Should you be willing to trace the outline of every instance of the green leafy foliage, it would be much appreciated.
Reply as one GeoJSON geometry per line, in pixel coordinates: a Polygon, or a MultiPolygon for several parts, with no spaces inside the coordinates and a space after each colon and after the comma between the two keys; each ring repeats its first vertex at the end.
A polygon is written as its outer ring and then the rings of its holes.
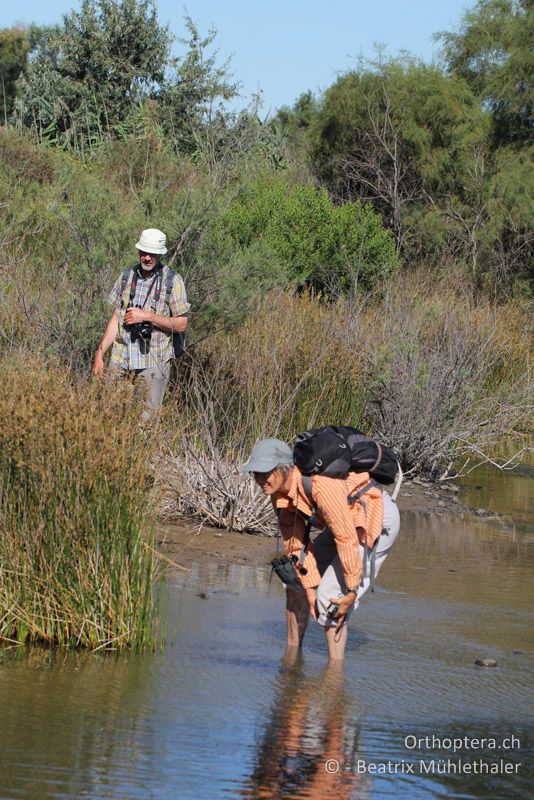
{"type": "Polygon", "coordinates": [[[465,79],[476,95],[491,110],[497,143],[531,143],[534,121],[534,86],[532,76],[534,72],[534,6],[531,0],[478,0],[474,7],[465,13],[458,32],[441,33],[437,36],[444,42],[444,56],[450,72],[465,79]]]}
{"type": "Polygon", "coordinates": [[[392,60],[382,64],[366,64],[358,71],[345,74],[326,92],[320,110],[310,128],[312,155],[316,170],[334,193],[346,197],[371,202],[394,233],[399,251],[412,257],[427,257],[439,249],[444,230],[436,226],[435,204],[462,190],[472,150],[484,142],[486,133],[485,117],[474,95],[461,80],[453,80],[442,74],[439,69],[410,61],[392,60]],[[425,219],[426,211],[433,217],[429,225],[425,219]]]}
{"type": "Polygon", "coordinates": [[[208,246],[214,249],[218,263],[224,264],[230,253],[244,251],[261,241],[276,257],[278,262],[285,265],[285,272],[292,285],[307,285],[334,295],[349,291],[357,285],[368,288],[393,270],[398,264],[392,237],[383,227],[379,218],[370,208],[357,203],[346,203],[341,206],[335,206],[326,191],[310,186],[293,186],[282,180],[265,180],[253,184],[244,191],[233,206],[214,227],[208,246]]]}
{"type": "Polygon", "coordinates": [[[186,49],[184,55],[170,61],[170,76],[164,81],[161,91],[162,106],[161,111],[166,129],[181,152],[191,152],[197,150],[201,140],[208,139],[212,144],[220,128],[224,130],[231,116],[225,111],[224,102],[232,99],[238,95],[238,86],[230,78],[228,72],[228,61],[219,67],[212,47],[216,34],[216,30],[210,30],[204,38],[191,17],[186,13],[185,23],[189,38],[183,38],[179,41],[186,49]]]}
{"type": "Polygon", "coordinates": [[[4,157],[0,175],[0,202],[4,209],[0,221],[0,239],[10,245],[2,251],[5,274],[4,290],[12,300],[18,299],[18,312],[14,314],[8,302],[0,304],[0,327],[4,332],[0,348],[10,348],[13,341],[23,340],[34,351],[57,355],[74,367],[83,369],[101,336],[105,316],[110,313],[104,301],[118,272],[136,260],[133,237],[143,226],[143,215],[116,187],[90,173],[81,164],[31,144],[11,130],[2,129],[0,133],[0,152],[4,157]]]}
{"type": "Polygon", "coordinates": [[[27,31],[19,28],[0,29],[0,102],[1,118],[6,123],[12,111],[16,92],[16,82],[19,77],[26,67],[29,49],[29,39],[27,31]]]}
{"type": "Polygon", "coordinates": [[[24,126],[36,128],[40,136],[60,145],[76,148],[90,147],[126,118],[134,102],[150,95],[157,83],[162,81],[170,45],[168,29],[158,24],[154,3],[150,0],[82,0],[79,12],[73,11],[64,17],[63,24],[43,31],[38,39],[26,73],[21,80],[16,108],[16,117],[24,126]]]}
{"type": "Polygon", "coordinates": [[[186,14],[185,23],[189,38],[179,40],[186,49],[183,57],[170,57],[171,36],[167,28],[158,22],[154,0],[82,0],[80,9],[64,16],[62,25],[34,31],[30,63],[19,83],[14,119],[19,125],[35,132],[40,138],[86,157],[105,144],[107,140],[149,134],[145,127],[150,120],[156,135],[169,139],[180,152],[194,152],[205,146],[212,147],[225,135],[228,122],[234,116],[225,111],[223,103],[237,95],[237,85],[229,78],[227,64],[219,66],[212,48],[215,32],[202,37],[193,20],[186,14]]]}

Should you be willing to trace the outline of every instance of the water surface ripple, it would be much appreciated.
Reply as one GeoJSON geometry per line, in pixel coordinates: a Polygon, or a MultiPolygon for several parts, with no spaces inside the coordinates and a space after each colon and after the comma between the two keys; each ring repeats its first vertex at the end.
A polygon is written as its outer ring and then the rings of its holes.
{"type": "Polygon", "coordinates": [[[1,746],[0,757],[0,798],[10,799],[191,798],[316,798],[525,798],[531,796],[534,770],[528,757],[533,738],[532,689],[534,674],[534,641],[530,623],[534,597],[534,536],[521,537],[502,521],[477,520],[470,516],[404,515],[402,536],[383,571],[375,594],[367,598],[352,621],[345,669],[327,668],[322,633],[315,627],[309,630],[302,659],[284,656],[283,589],[274,581],[268,594],[269,569],[199,563],[190,574],[170,575],[165,586],[169,641],[162,652],[140,656],[4,650],[0,662],[1,746]],[[517,773],[471,774],[438,771],[447,761],[522,764],[517,773]],[[497,750],[465,746],[452,753],[445,740],[456,738],[496,740],[497,750]],[[397,765],[397,774],[365,771],[361,765],[397,765]],[[498,660],[497,668],[478,668],[473,662],[486,656],[498,660]]]}

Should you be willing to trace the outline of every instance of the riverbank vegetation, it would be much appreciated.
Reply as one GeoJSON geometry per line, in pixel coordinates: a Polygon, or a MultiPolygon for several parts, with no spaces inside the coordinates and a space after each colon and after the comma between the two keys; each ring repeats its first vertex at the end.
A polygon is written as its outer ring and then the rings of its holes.
{"type": "Polygon", "coordinates": [[[2,485],[3,564],[16,563],[4,580],[2,635],[6,638],[84,643],[96,647],[108,642],[142,644],[142,631],[154,626],[149,588],[154,576],[144,511],[149,485],[150,446],[127,434],[132,419],[121,394],[110,398],[86,382],[91,360],[110,312],[106,297],[119,271],[135,262],[134,241],[142,227],[159,227],[169,236],[168,262],[183,275],[192,307],[187,353],[179,363],[162,417],[163,445],[154,459],[167,494],[161,504],[166,516],[190,512],[228,528],[259,529],[265,514],[236,468],[257,437],[277,435],[290,441],[300,429],[328,423],[356,425],[396,447],[404,470],[442,479],[485,455],[500,437],[532,432],[532,325],[534,182],[532,158],[531,4],[521,0],[478,0],[454,33],[442,34],[442,63],[429,65],[407,56],[362,61],[319,96],[308,92],[266,120],[257,104],[236,112],[238,85],[213,52],[214,33],[203,36],[188,16],[180,57],[171,56],[171,36],[149,0],[86,0],[54,28],[0,31],[3,124],[0,128],[0,355],[5,373],[2,485]],[[17,604],[22,592],[35,611],[33,628],[17,604]],[[41,604],[40,586],[57,574],[51,601],[41,604]],[[76,593],[83,583],[83,597],[94,600],[93,612],[76,593]],[[109,581],[101,592],[94,575],[109,581]],[[71,416],[83,420],[71,433],[71,416]],[[120,571],[126,551],[128,574],[120,571]],[[29,467],[35,456],[40,473],[29,467]]]}
{"type": "Polygon", "coordinates": [[[153,645],[158,631],[155,599],[156,559],[153,547],[155,512],[150,497],[153,481],[150,466],[152,445],[137,431],[139,411],[126,390],[74,383],[66,368],[49,363],[46,370],[34,359],[17,359],[1,362],[0,400],[6,420],[0,429],[0,640],[12,643],[39,643],[111,649],[140,648],[153,645]]]}

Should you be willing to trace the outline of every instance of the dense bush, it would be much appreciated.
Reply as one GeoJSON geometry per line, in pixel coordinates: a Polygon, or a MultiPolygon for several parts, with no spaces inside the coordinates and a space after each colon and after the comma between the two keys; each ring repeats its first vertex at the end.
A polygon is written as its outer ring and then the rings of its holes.
{"type": "Polygon", "coordinates": [[[444,57],[451,75],[461,76],[471,87],[481,102],[491,113],[496,144],[511,143],[532,144],[532,119],[534,103],[534,89],[531,78],[533,65],[532,42],[534,35],[534,9],[531,0],[478,0],[464,14],[457,31],[438,34],[444,44],[444,57]]]}
{"type": "Polygon", "coordinates": [[[237,251],[243,253],[252,245],[260,243],[271,252],[284,267],[289,282],[295,285],[304,285],[325,291],[330,295],[341,295],[358,287],[369,289],[398,266],[393,239],[370,208],[357,203],[346,203],[340,206],[335,206],[326,191],[309,186],[292,185],[283,179],[267,179],[252,184],[243,190],[236,202],[214,227],[207,245],[216,252],[219,263],[223,264],[237,251]]]}
{"type": "Polygon", "coordinates": [[[526,0],[479,0],[464,14],[457,32],[439,34],[444,44],[442,64],[426,64],[409,55],[365,61],[339,77],[320,97],[304,91],[291,109],[281,109],[273,120],[261,120],[255,104],[237,113],[226,104],[238,94],[238,85],[214,49],[214,30],[203,36],[186,13],[179,57],[171,56],[172,34],[159,22],[153,0],[83,0],[79,10],[70,11],[56,27],[0,30],[0,69],[4,86],[5,116],[14,105],[11,124],[88,162],[98,159],[114,168],[117,156],[117,177],[147,219],[158,214],[174,241],[181,268],[199,279],[199,295],[209,308],[206,324],[225,316],[224,306],[236,304],[235,285],[258,257],[267,278],[251,275],[248,297],[287,279],[339,295],[357,284],[367,289],[394,267],[387,242],[370,212],[352,204],[369,203],[393,235],[397,250],[407,264],[436,265],[443,261],[469,265],[469,279],[482,293],[503,296],[533,290],[530,199],[534,192],[531,164],[532,124],[532,3],[526,0]],[[190,169],[202,178],[207,202],[190,201],[190,169]],[[339,206],[329,209],[327,197],[312,191],[310,176],[326,188],[339,206]],[[220,213],[237,192],[240,197],[227,219],[220,213]],[[203,235],[223,221],[232,228],[231,234],[220,224],[217,239],[203,235]],[[182,208],[171,208],[166,196],[177,194],[182,208]],[[252,179],[262,170],[268,174],[258,181],[252,179]],[[253,259],[246,248],[254,240],[253,259]],[[226,298],[218,307],[216,295],[226,298]]]}
{"type": "Polygon", "coordinates": [[[321,106],[310,125],[309,133],[311,156],[317,173],[336,196],[370,202],[394,234],[399,252],[412,260],[444,255],[447,251],[446,199],[460,195],[471,166],[473,152],[484,144],[489,123],[473,94],[462,80],[448,78],[437,67],[420,64],[408,59],[377,64],[367,64],[342,76],[325,92],[321,106]]]}
{"type": "Polygon", "coordinates": [[[118,272],[136,260],[133,238],[143,226],[143,216],[131,200],[108,181],[99,180],[81,165],[66,158],[54,158],[43,148],[29,147],[26,141],[12,131],[1,129],[0,148],[5,156],[0,172],[0,200],[3,212],[0,222],[0,248],[4,277],[1,287],[0,326],[4,334],[0,342],[0,349],[21,349],[59,355],[63,361],[80,370],[85,369],[102,331],[105,318],[109,313],[104,301],[118,272]]]}
{"type": "Polygon", "coordinates": [[[356,301],[324,304],[306,294],[297,298],[278,290],[261,299],[240,329],[205,341],[192,358],[181,365],[180,418],[171,415],[171,428],[178,437],[185,428],[190,442],[206,442],[206,431],[223,456],[237,459],[259,438],[276,435],[291,441],[299,430],[326,424],[351,424],[377,434],[387,443],[397,448],[404,469],[419,472],[444,471],[450,462],[486,450],[499,436],[525,429],[532,423],[532,384],[523,366],[530,356],[531,343],[524,329],[529,307],[521,311],[510,305],[497,310],[489,303],[473,304],[472,296],[446,276],[427,282],[421,274],[399,281],[394,279],[381,291],[356,301]]]}

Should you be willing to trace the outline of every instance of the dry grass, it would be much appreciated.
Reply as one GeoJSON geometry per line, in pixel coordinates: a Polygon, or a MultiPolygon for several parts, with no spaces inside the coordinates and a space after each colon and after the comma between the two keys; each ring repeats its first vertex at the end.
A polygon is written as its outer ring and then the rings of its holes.
{"type": "Polygon", "coordinates": [[[264,508],[244,477],[239,477],[235,465],[244,462],[255,440],[273,435],[291,442],[298,431],[324,424],[351,424],[377,436],[397,449],[404,471],[445,478],[457,467],[482,460],[501,438],[531,427],[534,407],[532,378],[529,369],[532,344],[527,309],[474,301],[468,291],[448,278],[425,279],[419,274],[395,280],[379,295],[352,302],[324,303],[314,297],[275,292],[259,301],[254,312],[238,330],[208,339],[180,365],[179,390],[168,404],[165,425],[169,459],[164,470],[181,489],[168,493],[165,514],[192,513],[212,523],[238,530],[263,528],[264,508]]]}

